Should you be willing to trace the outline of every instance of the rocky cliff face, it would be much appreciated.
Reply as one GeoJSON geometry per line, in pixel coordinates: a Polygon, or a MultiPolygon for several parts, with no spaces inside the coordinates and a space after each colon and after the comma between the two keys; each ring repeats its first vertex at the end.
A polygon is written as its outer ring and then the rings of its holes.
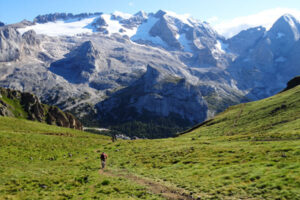
{"type": "Polygon", "coordinates": [[[20,44],[22,39],[21,35],[17,33],[16,29],[11,28],[7,27],[3,27],[1,28],[0,29],[0,62],[7,62],[17,60],[20,56],[21,52],[19,43],[20,44]]]}
{"type": "Polygon", "coordinates": [[[229,49],[235,53],[242,54],[249,53],[246,51],[254,47],[258,41],[259,40],[264,36],[266,29],[263,27],[254,27],[256,28],[252,28],[245,30],[241,31],[241,32],[233,37],[228,39],[229,49]]]}
{"type": "Polygon", "coordinates": [[[99,57],[99,53],[94,47],[92,42],[90,41],[86,41],[88,42],[85,42],[76,49],[73,53],[73,55],[67,56],[67,58],[51,63],[50,70],[53,72],[63,77],[70,82],[75,83],[81,83],[88,82],[92,74],[96,71],[98,66],[97,66],[96,62],[99,57]]]}
{"type": "Polygon", "coordinates": [[[49,124],[54,125],[82,130],[82,125],[80,121],[76,119],[73,115],[69,113],[65,113],[58,108],[54,106],[49,106],[41,103],[39,99],[34,95],[30,93],[25,92],[25,93],[15,90],[0,88],[0,115],[3,116],[15,117],[22,118],[26,118],[34,121],[45,122],[49,124]]]}
{"type": "MultiPolygon", "coordinates": [[[[133,121],[137,121],[148,124],[152,124],[153,127],[158,126],[163,126],[166,130],[165,135],[171,136],[175,134],[173,128],[176,127],[178,132],[198,122],[213,116],[214,112],[218,112],[226,107],[244,99],[234,90],[228,91],[216,91],[214,87],[204,83],[191,82],[164,69],[158,69],[149,64],[145,73],[137,80],[129,86],[114,93],[112,96],[97,104],[99,120],[101,124],[108,126],[119,125],[133,121]],[[232,93],[235,98],[227,96],[227,93],[232,93]]],[[[158,133],[159,137],[163,136],[158,133]]],[[[130,136],[133,133],[129,132],[130,136]]]]}
{"type": "Polygon", "coordinates": [[[22,35],[14,28],[9,26],[3,26],[5,27],[0,27],[0,62],[7,62],[16,61],[21,59],[21,56],[27,56],[33,53],[34,49],[37,48],[40,43],[40,42],[36,37],[36,33],[32,30],[31,30],[27,32],[22,35]]]}
{"type": "Polygon", "coordinates": [[[208,107],[199,88],[191,84],[184,79],[170,74],[164,75],[155,68],[148,65],[146,73],[138,80],[128,87],[115,93],[113,96],[98,104],[99,113],[101,121],[107,121],[108,118],[115,122],[125,122],[131,119],[137,119],[145,117],[145,115],[151,115],[144,121],[151,121],[158,117],[168,117],[172,115],[187,122],[187,126],[194,123],[206,119],[208,107]],[[193,112],[196,110],[200,112],[193,112]]]}

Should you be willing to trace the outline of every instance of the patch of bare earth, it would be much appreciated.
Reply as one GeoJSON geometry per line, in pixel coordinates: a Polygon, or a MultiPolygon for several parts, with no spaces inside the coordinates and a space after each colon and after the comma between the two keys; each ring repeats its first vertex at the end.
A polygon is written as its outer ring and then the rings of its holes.
{"type": "Polygon", "coordinates": [[[167,186],[155,181],[148,179],[136,176],[132,174],[128,173],[122,173],[116,172],[109,170],[100,170],[99,173],[109,176],[116,177],[120,177],[125,178],[134,182],[138,184],[146,187],[151,193],[160,195],[168,200],[196,200],[187,191],[181,188],[167,186]]]}

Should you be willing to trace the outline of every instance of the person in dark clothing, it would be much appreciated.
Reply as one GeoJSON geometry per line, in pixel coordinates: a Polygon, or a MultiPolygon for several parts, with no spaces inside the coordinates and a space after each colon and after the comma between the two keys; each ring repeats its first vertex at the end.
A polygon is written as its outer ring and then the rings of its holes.
{"type": "Polygon", "coordinates": [[[108,157],[108,155],[103,152],[102,151],[101,157],[100,155],[102,169],[104,169],[106,165],[106,161],[108,157]]]}
{"type": "Polygon", "coordinates": [[[112,134],[112,142],[118,141],[117,140],[116,134],[112,134]]]}

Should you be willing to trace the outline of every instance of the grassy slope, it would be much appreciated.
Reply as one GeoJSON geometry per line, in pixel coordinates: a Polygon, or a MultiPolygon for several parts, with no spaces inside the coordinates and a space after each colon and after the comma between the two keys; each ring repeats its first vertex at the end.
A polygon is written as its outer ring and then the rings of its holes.
{"type": "Polygon", "coordinates": [[[99,175],[99,152],[105,149],[110,143],[110,138],[103,136],[90,134],[78,131],[43,124],[14,118],[8,118],[0,117],[0,161],[0,199],[67,199],[72,198],[77,199],[81,198],[94,199],[134,199],[138,198],[157,199],[154,195],[148,193],[145,188],[121,178],[116,178],[99,175]]]}
{"type": "Polygon", "coordinates": [[[158,196],[147,193],[144,188],[122,178],[102,176],[98,174],[99,163],[97,150],[106,151],[109,156],[108,168],[113,171],[124,171],[159,181],[163,184],[177,186],[191,192],[195,198],[199,196],[205,199],[300,199],[300,87],[298,87],[264,100],[235,106],[218,115],[215,119],[192,131],[177,138],[154,140],[120,141],[112,144],[107,137],[80,132],[12,118],[0,118],[0,175],[0,197],[8,197],[17,198],[23,197],[51,199],[55,198],[71,197],[75,199],[85,198],[122,199],[158,199],[158,196]],[[68,157],[68,153],[72,153],[72,157],[68,157]],[[61,136],[54,135],[59,132],[61,136]],[[87,182],[84,177],[89,177],[87,182]]]}

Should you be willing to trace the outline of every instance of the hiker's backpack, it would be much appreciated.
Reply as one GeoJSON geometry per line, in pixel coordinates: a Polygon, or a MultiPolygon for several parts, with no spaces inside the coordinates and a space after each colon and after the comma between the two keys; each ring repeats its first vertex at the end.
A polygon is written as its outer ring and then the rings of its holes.
{"type": "Polygon", "coordinates": [[[105,154],[101,154],[100,158],[102,159],[100,160],[105,160],[106,159],[105,154]]]}

